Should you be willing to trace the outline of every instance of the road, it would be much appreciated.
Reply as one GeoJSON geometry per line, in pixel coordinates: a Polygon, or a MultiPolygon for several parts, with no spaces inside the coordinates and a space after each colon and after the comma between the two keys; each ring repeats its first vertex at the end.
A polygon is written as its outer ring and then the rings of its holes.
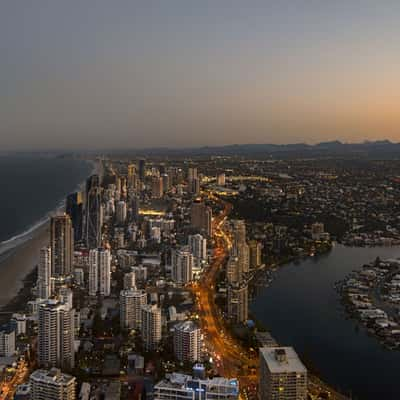
{"type": "MultiPolygon", "coordinates": [[[[226,328],[221,313],[214,300],[215,296],[215,285],[217,276],[227,259],[231,243],[228,233],[224,224],[230,214],[232,207],[230,203],[225,202],[209,193],[212,200],[222,203],[224,207],[223,211],[213,219],[213,224],[215,244],[214,256],[210,265],[204,272],[199,282],[194,287],[196,295],[197,306],[200,311],[200,320],[206,339],[206,345],[215,359],[216,370],[219,375],[230,378],[238,378],[241,391],[241,399],[257,399],[258,367],[258,358],[249,356],[248,350],[241,347],[226,328]]],[[[308,394],[311,399],[326,398],[333,400],[348,400],[347,396],[338,393],[318,378],[310,374],[308,388],[308,394]]]]}
{"type": "Polygon", "coordinates": [[[17,386],[25,382],[26,382],[27,378],[29,374],[29,369],[24,361],[20,361],[17,367],[13,377],[10,381],[3,381],[1,384],[1,389],[0,400],[13,399],[17,386]]]}
{"type": "Polygon", "coordinates": [[[214,300],[215,296],[215,284],[218,273],[223,267],[227,259],[231,245],[229,236],[224,224],[232,208],[231,204],[215,198],[212,198],[223,204],[224,208],[222,212],[213,219],[213,228],[215,243],[214,256],[211,264],[207,267],[198,283],[194,287],[196,295],[197,305],[200,312],[200,319],[202,327],[206,340],[206,345],[213,357],[218,375],[230,378],[238,378],[240,386],[245,393],[250,392],[255,392],[256,381],[257,377],[255,373],[250,376],[246,371],[250,366],[254,366],[255,360],[246,354],[247,350],[243,349],[231,335],[229,331],[225,328],[222,315],[214,300]]]}

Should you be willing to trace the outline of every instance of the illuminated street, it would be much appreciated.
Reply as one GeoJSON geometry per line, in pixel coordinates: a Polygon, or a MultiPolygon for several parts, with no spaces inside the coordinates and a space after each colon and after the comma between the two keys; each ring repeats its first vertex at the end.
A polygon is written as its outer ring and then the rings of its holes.
{"type": "Polygon", "coordinates": [[[20,361],[17,367],[11,380],[6,380],[1,383],[1,389],[0,400],[13,399],[17,386],[25,382],[26,382],[29,371],[24,361],[20,361]]]}
{"type": "MultiPolygon", "coordinates": [[[[224,202],[224,208],[219,216],[215,217],[213,222],[215,243],[214,257],[209,267],[205,270],[199,283],[196,289],[196,297],[199,310],[200,310],[201,322],[206,338],[206,344],[210,352],[213,356],[216,368],[219,375],[229,377],[238,377],[242,391],[249,388],[248,392],[255,394],[255,386],[257,374],[249,375],[242,372],[250,367],[254,367],[255,361],[251,359],[235,340],[231,336],[230,332],[225,328],[220,311],[216,306],[214,301],[215,289],[215,283],[217,275],[227,258],[231,243],[227,232],[224,228],[224,223],[232,208],[231,204],[224,202]]],[[[222,201],[211,195],[213,200],[222,201]]]]}

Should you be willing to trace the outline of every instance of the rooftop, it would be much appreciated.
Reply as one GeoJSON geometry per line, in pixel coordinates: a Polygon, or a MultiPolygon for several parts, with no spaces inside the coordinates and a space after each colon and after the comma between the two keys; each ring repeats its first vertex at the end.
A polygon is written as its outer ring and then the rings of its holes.
{"type": "Polygon", "coordinates": [[[289,372],[306,373],[307,370],[292,347],[261,347],[260,350],[260,354],[266,362],[271,373],[280,373],[289,372]]]}
{"type": "Polygon", "coordinates": [[[202,387],[206,386],[208,391],[218,391],[218,389],[223,387],[225,392],[232,392],[232,394],[237,394],[239,386],[237,379],[229,379],[221,377],[217,377],[210,379],[198,379],[186,374],[178,373],[173,373],[171,374],[167,374],[164,380],[160,381],[156,386],[156,388],[166,388],[188,390],[196,390],[196,388],[202,387]]]}
{"type": "Polygon", "coordinates": [[[28,384],[22,384],[18,386],[16,391],[16,395],[26,395],[30,393],[30,385],[28,384]]]}
{"type": "Polygon", "coordinates": [[[175,326],[175,330],[178,330],[182,332],[191,332],[199,329],[198,325],[193,321],[189,320],[176,324],[178,325],[175,326]]]}
{"type": "Polygon", "coordinates": [[[38,382],[39,381],[47,384],[51,383],[66,384],[75,381],[75,377],[61,372],[58,368],[53,368],[49,370],[40,369],[35,371],[31,374],[30,379],[38,382]]]}

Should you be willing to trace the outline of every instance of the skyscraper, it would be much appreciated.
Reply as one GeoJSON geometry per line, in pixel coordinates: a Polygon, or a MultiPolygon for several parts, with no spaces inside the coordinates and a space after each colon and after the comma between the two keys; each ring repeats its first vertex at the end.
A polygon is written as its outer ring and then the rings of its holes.
{"type": "Polygon", "coordinates": [[[161,309],[157,305],[153,304],[149,304],[142,306],[141,311],[142,316],[141,319],[141,325],[142,335],[144,346],[147,351],[152,351],[156,350],[162,338],[161,309]]]}
{"type": "Polygon", "coordinates": [[[145,165],[145,161],[144,159],[140,159],[138,162],[138,172],[140,180],[143,182],[145,177],[145,169],[146,169],[145,165]]]}
{"type": "Polygon", "coordinates": [[[262,247],[261,243],[256,240],[253,240],[249,242],[250,257],[250,267],[254,269],[260,266],[262,262],[262,247]]]}
{"type": "Polygon", "coordinates": [[[92,175],[87,181],[86,188],[85,221],[85,238],[86,244],[88,248],[95,248],[100,247],[101,243],[102,212],[101,211],[101,195],[100,180],[97,175],[92,175]]]}
{"type": "Polygon", "coordinates": [[[186,248],[178,249],[173,250],[172,255],[172,278],[174,282],[181,284],[186,284],[192,281],[193,277],[193,256],[191,252],[186,248]]]}
{"type": "Polygon", "coordinates": [[[246,228],[245,221],[243,220],[232,220],[233,242],[234,246],[236,246],[236,248],[239,243],[242,243],[246,241],[246,228]]]}
{"type": "Polygon", "coordinates": [[[239,270],[241,275],[248,273],[250,269],[250,253],[248,244],[245,241],[237,244],[236,252],[238,259],[239,270]]]}
{"type": "Polygon", "coordinates": [[[132,271],[124,274],[123,283],[123,288],[127,290],[128,289],[134,289],[136,286],[136,276],[135,272],[132,271]]]}
{"type": "Polygon", "coordinates": [[[111,291],[111,252],[107,249],[98,249],[99,267],[99,294],[103,296],[109,296],[111,291]]]}
{"type": "Polygon", "coordinates": [[[89,251],[89,275],[88,280],[89,292],[88,290],[89,296],[96,296],[98,291],[98,285],[99,287],[98,280],[99,282],[98,254],[96,249],[93,249],[89,251]]]}
{"type": "Polygon", "coordinates": [[[233,246],[231,252],[233,256],[237,257],[237,263],[239,280],[241,280],[245,277],[243,275],[249,272],[250,260],[250,254],[249,247],[246,241],[246,228],[244,220],[233,220],[232,223],[233,227],[232,231],[233,237],[233,246]]]}
{"type": "Polygon", "coordinates": [[[193,167],[188,169],[188,190],[190,193],[198,195],[200,192],[200,176],[198,176],[197,168],[193,167]]]}
{"type": "Polygon", "coordinates": [[[15,326],[10,323],[9,323],[0,327],[0,357],[10,357],[14,355],[15,353],[15,338],[16,334],[15,330],[15,326]]]}
{"type": "Polygon", "coordinates": [[[228,313],[228,318],[234,323],[238,324],[245,323],[248,319],[248,286],[247,282],[242,282],[240,283],[233,283],[228,286],[228,297],[227,301],[228,313]]]}
{"type": "Polygon", "coordinates": [[[83,230],[83,197],[82,192],[76,192],[67,196],[66,205],[66,212],[70,217],[72,222],[72,226],[74,230],[74,238],[75,242],[82,240],[83,230]]]}
{"type": "Polygon", "coordinates": [[[207,239],[203,237],[203,236],[199,234],[194,234],[196,235],[189,235],[188,240],[189,249],[192,254],[193,254],[196,267],[199,267],[207,261],[207,239]]]}
{"type": "Polygon", "coordinates": [[[127,216],[127,206],[125,201],[121,200],[117,203],[116,210],[116,219],[118,224],[121,225],[125,224],[127,216]]]}
{"type": "Polygon", "coordinates": [[[258,350],[260,355],[259,396],[260,400],[307,400],[307,371],[293,348],[289,347],[263,347],[258,350]]]}
{"type": "Polygon", "coordinates": [[[162,178],[157,176],[153,176],[152,179],[151,184],[152,182],[151,189],[151,193],[153,198],[161,198],[163,195],[164,190],[163,189],[163,180],[162,178]]]}
{"type": "Polygon", "coordinates": [[[142,290],[137,290],[132,288],[130,289],[120,291],[120,319],[121,327],[125,329],[140,329],[142,324],[142,306],[147,305],[147,294],[142,290]]]}
{"type": "Polygon", "coordinates": [[[241,278],[239,267],[238,257],[231,255],[228,260],[226,268],[226,276],[228,283],[228,284],[232,284],[240,282],[241,278]]]}
{"type": "Polygon", "coordinates": [[[86,197],[92,188],[101,186],[100,185],[100,179],[99,175],[95,174],[92,174],[86,181],[86,197]]]}
{"type": "Polygon", "coordinates": [[[51,274],[51,247],[43,247],[40,251],[39,263],[38,268],[38,278],[37,283],[38,293],[38,297],[42,299],[48,299],[51,295],[51,286],[50,282],[51,274]]]}
{"type": "Polygon", "coordinates": [[[161,175],[162,181],[163,192],[165,193],[169,191],[170,187],[170,182],[169,175],[164,173],[164,174],[161,175]]]}
{"type": "Polygon", "coordinates": [[[46,367],[52,367],[56,366],[68,370],[74,368],[74,318],[75,310],[70,308],[67,304],[63,304],[55,300],[49,300],[39,306],[38,315],[38,350],[37,354],[38,360],[38,365],[46,367]]]}
{"type": "Polygon", "coordinates": [[[137,222],[139,217],[139,199],[136,195],[132,197],[131,202],[131,220],[137,222]]]}
{"type": "Polygon", "coordinates": [[[31,400],[76,400],[76,377],[62,373],[59,369],[53,368],[49,370],[35,370],[30,376],[29,382],[31,390],[31,400]]]}
{"type": "Polygon", "coordinates": [[[74,244],[72,223],[70,217],[65,214],[64,215],[56,216],[51,218],[50,235],[51,259],[51,274],[54,276],[64,276],[69,275],[73,272],[72,269],[74,244]]]}
{"type": "Polygon", "coordinates": [[[184,362],[189,362],[193,363],[201,360],[201,330],[194,322],[189,320],[180,323],[175,326],[174,331],[174,350],[175,356],[179,361],[184,362]]]}
{"type": "Polygon", "coordinates": [[[137,185],[137,181],[136,166],[135,164],[129,164],[127,168],[127,180],[128,188],[131,190],[135,190],[137,185]]]}
{"type": "Polygon", "coordinates": [[[97,293],[103,296],[109,296],[111,291],[111,252],[107,249],[99,248],[90,250],[89,255],[89,295],[94,297],[97,293]]]}
{"type": "Polygon", "coordinates": [[[197,199],[192,203],[191,210],[191,225],[198,230],[203,234],[207,235],[208,237],[212,236],[212,212],[211,208],[205,205],[206,204],[199,199],[197,199]]]}

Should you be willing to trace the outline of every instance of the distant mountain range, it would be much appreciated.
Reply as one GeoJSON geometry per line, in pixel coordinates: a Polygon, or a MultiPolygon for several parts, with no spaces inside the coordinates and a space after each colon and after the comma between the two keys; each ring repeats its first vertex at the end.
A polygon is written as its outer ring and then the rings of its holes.
{"type": "MultiPolygon", "coordinates": [[[[305,143],[283,144],[239,144],[216,146],[209,146],[178,148],[166,147],[135,149],[127,147],[126,149],[115,149],[68,151],[58,150],[33,152],[36,154],[51,156],[56,155],[70,157],[71,155],[78,156],[88,156],[92,157],[96,154],[115,156],[123,158],[145,157],[146,156],[174,157],[178,158],[183,157],[236,156],[249,158],[253,156],[259,158],[283,159],[288,158],[322,158],[326,157],[345,158],[390,159],[400,159],[400,143],[395,143],[388,140],[372,141],[365,141],[361,143],[346,143],[336,140],[311,145],[305,143]]],[[[0,152],[0,155],[15,154],[15,152],[0,152]]],[[[32,152],[16,152],[16,154],[32,154],[32,152]]]]}
{"type": "Polygon", "coordinates": [[[367,141],[360,143],[345,143],[338,141],[323,142],[313,145],[304,143],[286,144],[238,144],[218,146],[211,146],[180,148],[152,148],[131,150],[119,150],[111,151],[112,154],[129,154],[138,156],[143,155],[176,156],[211,156],[215,155],[226,156],[236,156],[249,157],[253,156],[271,158],[297,158],[302,157],[306,158],[323,157],[329,157],[329,156],[349,158],[357,157],[364,158],[374,158],[385,159],[400,158],[400,143],[394,143],[388,140],[382,140],[378,141],[367,141]]]}

